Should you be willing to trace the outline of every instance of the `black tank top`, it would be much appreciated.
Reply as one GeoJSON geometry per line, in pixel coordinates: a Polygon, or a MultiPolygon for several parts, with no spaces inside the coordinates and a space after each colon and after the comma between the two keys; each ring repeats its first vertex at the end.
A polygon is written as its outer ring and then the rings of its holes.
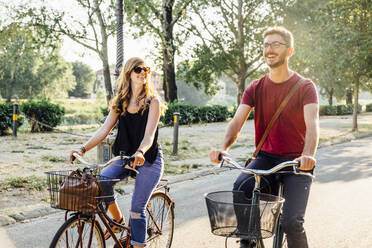
{"type": "MultiPolygon", "coordinates": [[[[137,150],[144,136],[147,123],[148,119],[149,107],[151,100],[148,100],[145,106],[146,107],[142,115],[142,108],[136,113],[131,113],[127,112],[123,117],[120,113],[119,118],[118,131],[112,150],[114,155],[116,156],[120,155],[121,150],[124,155],[130,156],[134,154],[137,150]]],[[[158,126],[157,128],[154,139],[151,147],[146,152],[144,155],[145,159],[150,163],[154,162],[157,156],[159,146],[157,142],[158,136],[158,126]]],[[[119,106],[120,110],[123,107],[119,106]]]]}

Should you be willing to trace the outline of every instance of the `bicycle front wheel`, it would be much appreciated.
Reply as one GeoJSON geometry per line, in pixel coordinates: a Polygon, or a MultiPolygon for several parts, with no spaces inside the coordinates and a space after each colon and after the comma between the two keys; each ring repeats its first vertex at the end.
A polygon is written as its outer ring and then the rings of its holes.
{"type": "Polygon", "coordinates": [[[49,248],[61,248],[80,247],[89,248],[91,247],[105,248],[105,243],[102,229],[96,220],[94,226],[92,230],[92,219],[87,217],[80,216],[80,221],[77,215],[75,215],[67,220],[59,229],[54,237],[52,242],[49,248]],[[90,238],[92,243],[89,245],[90,238]]]}
{"type": "Polygon", "coordinates": [[[172,243],[174,228],[174,207],[173,203],[169,197],[165,193],[161,192],[155,192],[151,197],[149,202],[147,206],[147,247],[154,248],[170,248],[172,243]]]}

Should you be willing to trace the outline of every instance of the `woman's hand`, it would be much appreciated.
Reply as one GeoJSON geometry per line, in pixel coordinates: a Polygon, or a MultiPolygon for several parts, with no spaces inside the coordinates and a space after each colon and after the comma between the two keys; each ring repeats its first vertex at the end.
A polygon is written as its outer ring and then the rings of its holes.
{"type": "Polygon", "coordinates": [[[143,165],[145,161],[144,155],[141,151],[137,151],[133,154],[134,160],[132,163],[132,167],[134,168],[136,166],[141,166],[143,165]]]}
{"type": "Polygon", "coordinates": [[[80,149],[76,150],[72,149],[69,154],[69,162],[72,163],[73,163],[73,162],[75,159],[73,155],[73,153],[76,153],[80,155],[80,156],[84,156],[85,153],[81,147],[80,149]]]}

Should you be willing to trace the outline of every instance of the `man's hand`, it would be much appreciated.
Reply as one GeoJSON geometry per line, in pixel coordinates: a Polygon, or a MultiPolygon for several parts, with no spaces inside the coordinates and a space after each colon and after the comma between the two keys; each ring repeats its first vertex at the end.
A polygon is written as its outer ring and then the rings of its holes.
{"type": "Polygon", "coordinates": [[[218,163],[217,164],[220,162],[219,157],[220,155],[225,156],[231,156],[226,152],[228,151],[222,150],[212,150],[209,154],[210,161],[214,163],[218,163]]]}
{"type": "Polygon", "coordinates": [[[314,157],[307,155],[303,155],[295,159],[295,161],[300,161],[300,165],[299,169],[305,171],[309,171],[313,169],[315,167],[316,161],[314,157]]]}

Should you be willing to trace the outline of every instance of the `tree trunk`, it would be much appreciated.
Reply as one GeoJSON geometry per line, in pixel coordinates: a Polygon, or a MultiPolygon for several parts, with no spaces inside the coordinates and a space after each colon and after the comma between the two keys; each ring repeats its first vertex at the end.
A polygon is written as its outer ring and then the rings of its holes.
{"type": "Polygon", "coordinates": [[[165,86],[164,90],[165,96],[165,100],[169,102],[173,102],[173,101],[177,100],[177,90],[175,72],[174,57],[175,53],[175,49],[173,41],[173,29],[172,22],[173,18],[172,13],[174,1],[164,1],[163,8],[163,16],[164,16],[162,25],[164,33],[163,48],[163,87],[165,86]]]}
{"type": "Polygon", "coordinates": [[[113,96],[112,89],[111,81],[110,72],[109,66],[107,61],[103,61],[103,69],[104,83],[106,92],[106,96],[107,104],[109,104],[113,96]]]}
{"type": "Polygon", "coordinates": [[[331,88],[328,92],[328,102],[331,107],[333,104],[333,96],[334,88],[331,88]]]}
{"type": "Polygon", "coordinates": [[[353,90],[351,89],[347,89],[346,94],[346,104],[350,105],[353,104],[353,99],[352,101],[353,95],[353,90]]]}
{"type": "Polygon", "coordinates": [[[358,130],[357,118],[358,110],[358,106],[359,88],[359,77],[355,80],[354,95],[354,104],[353,117],[353,121],[352,130],[353,132],[357,132],[358,130]]]}
{"type": "Polygon", "coordinates": [[[238,67],[239,73],[237,79],[237,86],[238,88],[237,93],[238,91],[237,98],[237,105],[239,105],[241,101],[241,99],[245,89],[245,81],[246,77],[245,76],[247,72],[248,68],[248,66],[245,60],[244,54],[245,52],[245,45],[244,40],[245,36],[244,29],[243,5],[243,1],[239,0],[238,3],[238,13],[237,18],[238,22],[237,33],[237,46],[241,52],[239,56],[239,63],[238,61],[239,69],[238,67]]]}
{"type": "Polygon", "coordinates": [[[96,9],[95,13],[97,17],[100,27],[101,36],[102,40],[101,45],[102,43],[101,51],[99,51],[99,55],[102,61],[103,66],[104,86],[105,84],[106,96],[107,104],[109,104],[113,96],[113,93],[111,81],[111,77],[108,59],[108,37],[105,26],[104,19],[100,10],[99,1],[95,0],[94,3],[96,9]]]}
{"type": "Polygon", "coordinates": [[[237,83],[236,81],[237,87],[237,105],[239,105],[241,101],[241,99],[245,89],[245,78],[241,76],[239,76],[238,79],[237,83]]]}

